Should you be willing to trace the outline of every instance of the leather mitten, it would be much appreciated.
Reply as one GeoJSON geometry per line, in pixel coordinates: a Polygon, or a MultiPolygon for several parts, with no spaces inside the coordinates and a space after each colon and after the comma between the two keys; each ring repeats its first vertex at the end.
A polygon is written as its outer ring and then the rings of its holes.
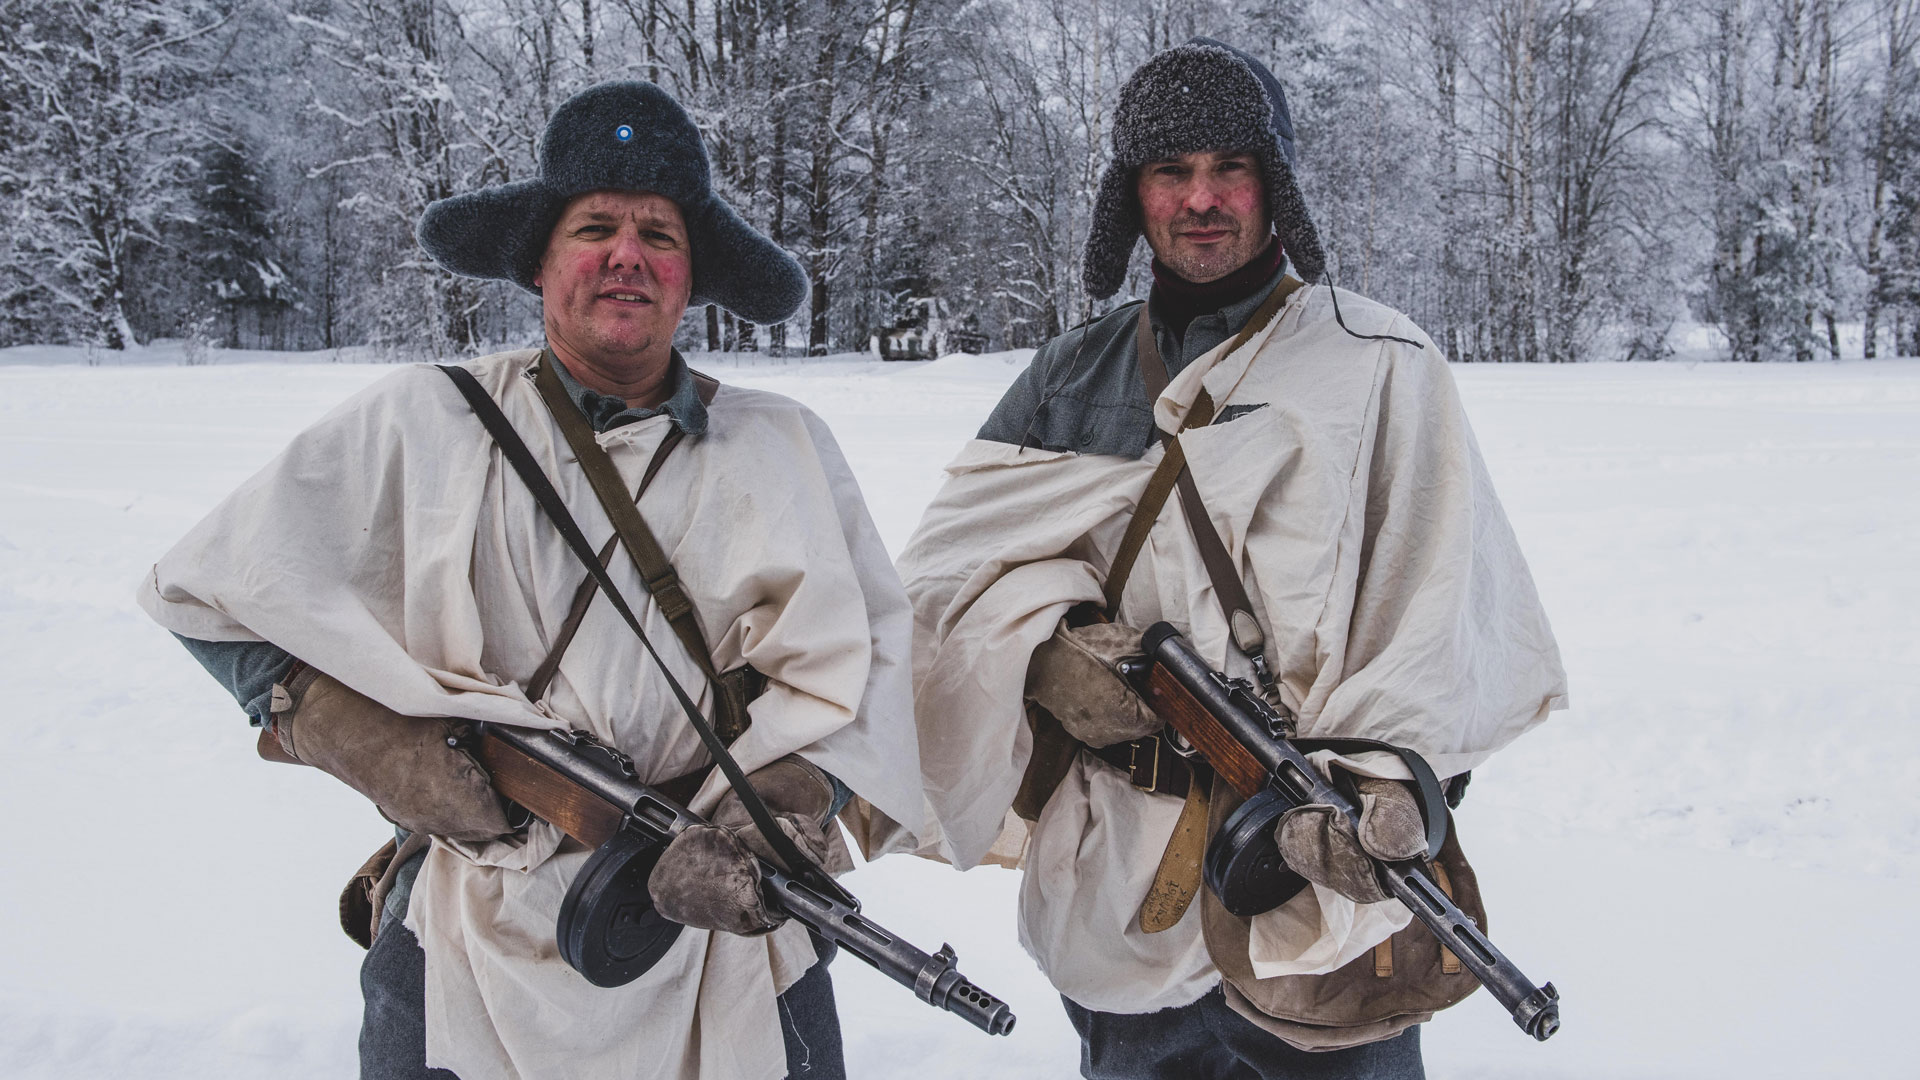
{"type": "Polygon", "coordinates": [[[1427,848],[1426,830],[1413,789],[1405,782],[1362,777],[1356,779],[1362,817],[1357,831],[1331,805],[1311,804],[1288,811],[1276,825],[1276,837],[1282,857],[1288,867],[1307,879],[1362,904],[1388,899],[1375,874],[1372,860],[1399,861],[1425,856],[1427,848]]]}
{"type": "MultiPolygon", "coordinates": [[[[649,891],[661,915],[687,926],[750,936],[767,933],[784,923],[787,916],[768,903],[762,889],[757,858],[779,861],[734,792],[724,795],[707,824],[690,827],[675,837],[662,854],[649,880],[649,891]]],[[[776,823],[806,856],[818,863],[827,858],[829,817],[835,790],[823,771],[805,760],[790,754],[748,775],[748,779],[772,813],[776,823]]]]}
{"type": "Polygon", "coordinates": [[[386,818],[408,831],[466,841],[487,841],[512,832],[502,803],[485,772],[472,758],[449,743],[464,731],[465,721],[404,716],[354,691],[328,675],[305,667],[287,684],[274,687],[272,716],[275,737],[287,755],[336,777],[373,801],[386,818]]]}
{"type": "Polygon", "coordinates": [[[1143,737],[1159,730],[1163,723],[1118,673],[1116,665],[1124,658],[1140,655],[1141,631],[1116,623],[1097,623],[1073,628],[1062,623],[1053,636],[1035,649],[1028,670],[1025,696],[1051,713],[1068,733],[1089,746],[1100,748],[1143,737]]]}

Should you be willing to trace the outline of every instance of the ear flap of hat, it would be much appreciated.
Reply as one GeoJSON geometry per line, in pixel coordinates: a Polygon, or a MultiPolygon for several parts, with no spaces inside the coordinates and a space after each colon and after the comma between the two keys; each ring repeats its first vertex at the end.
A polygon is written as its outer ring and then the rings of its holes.
{"type": "Polygon", "coordinates": [[[808,283],[802,268],[791,255],[746,223],[726,202],[713,196],[699,210],[689,215],[688,225],[693,256],[693,286],[690,304],[715,303],[750,323],[767,324],[782,322],[796,312],[806,296],[808,283]]]}
{"type": "Polygon", "coordinates": [[[1276,148],[1260,155],[1265,178],[1267,207],[1275,232],[1296,275],[1307,283],[1319,283],[1325,272],[1325,251],[1316,227],[1307,211],[1304,199],[1292,171],[1276,148]]]}
{"type": "Polygon", "coordinates": [[[509,280],[537,294],[533,279],[561,204],[557,196],[539,179],[502,185],[430,203],[417,226],[416,236],[423,249],[446,270],[468,277],[509,280]]]}
{"type": "Polygon", "coordinates": [[[1108,164],[1102,175],[1083,256],[1083,283],[1089,295],[1096,299],[1106,299],[1118,291],[1126,276],[1128,264],[1141,232],[1141,225],[1132,169],[1115,163],[1108,164]]]}

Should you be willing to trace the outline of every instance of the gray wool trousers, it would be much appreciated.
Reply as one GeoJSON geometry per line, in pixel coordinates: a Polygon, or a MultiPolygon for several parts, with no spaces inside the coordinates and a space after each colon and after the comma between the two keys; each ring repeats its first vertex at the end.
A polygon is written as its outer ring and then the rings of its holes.
{"type": "Polygon", "coordinates": [[[1082,1041],[1081,1074],[1089,1080],[1425,1080],[1417,1025],[1391,1039],[1339,1051],[1311,1052],[1298,1050],[1235,1013],[1217,986],[1195,1003],[1146,1014],[1115,1014],[1088,1010],[1063,997],[1065,1008],[1082,1041]]]}
{"type": "MultiPolygon", "coordinates": [[[[360,969],[364,1008],[359,1044],[362,1080],[460,1080],[454,1072],[425,1065],[424,952],[403,921],[414,865],[403,870],[405,889],[395,888],[397,903],[390,902],[383,913],[380,930],[360,969]]],[[[790,1080],[846,1080],[840,1025],[828,965],[832,958],[829,945],[817,938],[814,945],[823,958],[776,1000],[786,1049],[790,1080]]]]}

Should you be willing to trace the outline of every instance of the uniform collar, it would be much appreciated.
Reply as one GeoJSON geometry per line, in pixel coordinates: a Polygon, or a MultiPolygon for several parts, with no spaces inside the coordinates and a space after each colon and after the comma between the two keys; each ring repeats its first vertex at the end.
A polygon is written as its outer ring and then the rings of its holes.
{"type": "Polygon", "coordinates": [[[568,396],[585,416],[596,433],[603,433],[612,429],[665,413],[676,427],[691,435],[704,434],[708,427],[709,417],[687,363],[677,349],[672,349],[667,377],[673,389],[667,400],[656,408],[629,407],[624,400],[599,393],[578,382],[564,364],[557,361],[549,349],[542,355],[542,362],[552,363],[568,396]]]}
{"type": "Polygon", "coordinates": [[[1286,264],[1278,239],[1272,239],[1263,250],[1246,264],[1214,281],[1201,283],[1187,281],[1155,258],[1152,265],[1154,284],[1150,295],[1156,317],[1178,336],[1183,335],[1188,324],[1200,316],[1225,311],[1250,300],[1257,304],[1270,290],[1270,283],[1286,264]]]}
{"type": "Polygon", "coordinates": [[[1191,361],[1230,338],[1244,326],[1286,275],[1288,267],[1283,259],[1280,266],[1247,295],[1214,311],[1195,316],[1189,324],[1177,330],[1171,326],[1162,309],[1159,291],[1150,294],[1148,304],[1149,318],[1160,338],[1161,347],[1171,375],[1175,375],[1191,361]]]}

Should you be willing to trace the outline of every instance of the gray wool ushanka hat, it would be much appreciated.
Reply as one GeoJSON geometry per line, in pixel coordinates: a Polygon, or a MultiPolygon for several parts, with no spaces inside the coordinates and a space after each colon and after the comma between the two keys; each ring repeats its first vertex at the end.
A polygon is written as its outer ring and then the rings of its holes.
{"type": "Polygon", "coordinates": [[[1255,58],[1218,41],[1198,36],[1183,45],[1158,53],[1133,73],[1121,90],[1112,128],[1113,159],[1102,175],[1084,255],[1083,280],[1090,295],[1101,300],[1113,295],[1123,283],[1131,254],[1142,231],[1135,185],[1136,169],[1145,164],[1203,151],[1253,154],[1264,178],[1267,212],[1294,272],[1310,283],[1324,276],[1325,251],[1294,176],[1294,131],[1282,88],[1270,71],[1255,58]]]}
{"type": "Polygon", "coordinates": [[[599,84],[571,97],[554,112],[541,139],[538,177],[439,200],[428,207],[417,228],[418,243],[445,269],[464,276],[511,281],[538,295],[533,282],[553,227],[567,202],[578,195],[605,190],[653,192],[677,204],[688,228],[693,274],[690,306],[712,302],[753,323],[776,323],[790,317],[805,297],[806,279],[796,260],[738,216],[712,189],[709,162],[699,131],[683,108],[660,87],[642,80],[599,84]]]}

